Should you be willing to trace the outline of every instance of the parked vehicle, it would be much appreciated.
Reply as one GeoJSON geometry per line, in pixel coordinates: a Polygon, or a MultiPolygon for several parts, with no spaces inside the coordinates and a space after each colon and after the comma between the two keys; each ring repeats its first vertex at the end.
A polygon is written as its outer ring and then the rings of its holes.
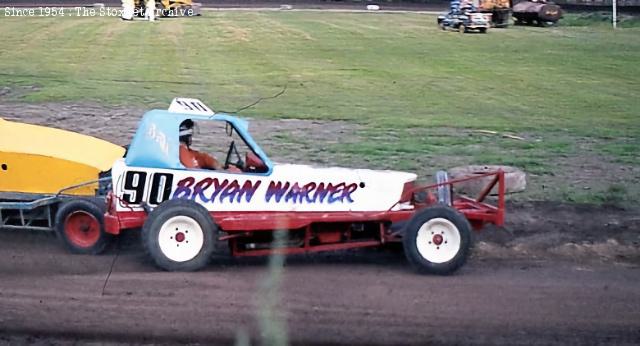
{"type": "Polygon", "coordinates": [[[508,27],[512,13],[511,0],[474,0],[473,2],[474,6],[478,12],[482,13],[488,16],[488,19],[492,27],[500,28],[504,28],[508,27]]]}
{"type": "Polygon", "coordinates": [[[515,4],[513,8],[513,16],[515,19],[517,25],[536,25],[545,27],[555,25],[563,16],[563,12],[559,5],[552,2],[548,2],[545,0],[537,0],[533,1],[521,1],[515,4]]]}
{"type": "Polygon", "coordinates": [[[490,26],[490,23],[484,14],[477,12],[468,12],[451,12],[445,15],[438,16],[437,21],[438,24],[442,30],[456,30],[463,34],[471,31],[477,31],[481,33],[486,33],[490,26]]]}

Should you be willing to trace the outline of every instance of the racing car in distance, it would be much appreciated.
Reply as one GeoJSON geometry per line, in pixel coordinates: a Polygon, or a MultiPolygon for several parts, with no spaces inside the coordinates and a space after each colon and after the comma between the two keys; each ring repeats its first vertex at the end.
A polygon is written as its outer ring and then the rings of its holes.
{"type": "Polygon", "coordinates": [[[458,11],[453,11],[446,14],[438,16],[437,23],[442,30],[456,30],[462,33],[466,33],[470,31],[477,31],[481,33],[486,33],[490,26],[490,21],[487,17],[487,15],[479,12],[471,11],[466,11],[462,12],[458,11]]]}
{"type": "Polygon", "coordinates": [[[274,253],[287,254],[382,246],[392,242],[402,242],[408,261],[420,273],[448,274],[461,267],[469,255],[472,228],[480,230],[487,223],[502,225],[504,221],[504,173],[500,171],[456,180],[448,180],[445,172],[438,172],[436,184],[420,186],[416,182],[417,174],[407,172],[338,168],[322,168],[296,164],[274,164],[252,138],[246,121],[228,114],[215,113],[198,99],[175,98],[168,110],[151,110],[144,115],[125,157],[116,161],[112,168],[112,190],[107,196],[107,210],[104,216],[106,234],[116,235],[126,229],[141,228],[144,249],[158,267],[170,271],[194,271],[206,266],[215,251],[225,244],[233,256],[260,256],[274,253]],[[202,144],[209,151],[216,147],[223,150],[219,157],[226,157],[221,169],[187,169],[180,159],[180,126],[186,119],[196,123],[200,133],[192,140],[209,139],[217,143],[202,144]],[[453,196],[451,186],[459,181],[488,177],[495,177],[477,198],[453,196]],[[484,199],[495,189],[499,195],[492,205],[484,199]],[[283,240],[275,234],[285,234],[283,240]]]}

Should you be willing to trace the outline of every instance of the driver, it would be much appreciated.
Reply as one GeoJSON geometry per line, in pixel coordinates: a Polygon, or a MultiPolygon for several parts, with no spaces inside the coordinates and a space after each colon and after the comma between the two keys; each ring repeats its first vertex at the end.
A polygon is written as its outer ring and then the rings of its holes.
{"type": "Polygon", "coordinates": [[[460,7],[460,11],[463,13],[471,12],[475,12],[475,8],[472,1],[468,0],[463,0],[461,3],[460,7]]]}
{"type": "Polygon", "coordinates": [[[206,153],[204,153],[191,149],[194,122],[188,118],[179,125],[179,134],[180,146],[179,151],[181,163],[187,168],[200,168],[218,170],[222,170],[223,166],[212,156],[206,153]]]}

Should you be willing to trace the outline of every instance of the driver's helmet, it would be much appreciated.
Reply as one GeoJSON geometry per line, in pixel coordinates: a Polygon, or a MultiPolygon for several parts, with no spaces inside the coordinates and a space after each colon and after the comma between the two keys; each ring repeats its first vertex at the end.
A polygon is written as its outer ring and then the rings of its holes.
{"type": "Polygon", "coordinates": [[[192,137],[193,133],[194,123],[192,120],[188,119],[182,122],[179,127],[179,139],[181,143],[185,143],[188,146],[190,146],[192,142],[192,137]]]}

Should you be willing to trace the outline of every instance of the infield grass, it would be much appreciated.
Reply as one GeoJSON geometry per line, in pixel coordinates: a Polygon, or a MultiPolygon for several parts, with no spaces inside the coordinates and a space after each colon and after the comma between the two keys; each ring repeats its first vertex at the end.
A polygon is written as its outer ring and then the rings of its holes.
{"type": "MultiPolygon", "coordinates": [[[[322,148],[333,156],[330,163],[378,168],[400,168],[426,174],[458,164],[511,164],[522,168],[531,174],[529,191],[522,198],[563,199],[583,202],[640,201],[640,27],[626,28],[615,32],[605,25],[549,28],[517,27],[491,30],[487,35],[438,31],[434,16],[422,14],[286,12],[237,12],[207,12],[200,18],[165,19],[156,23],[136,22],[128,23],[112,17],[22,18],[0,17],[0,84],[13,90],[3,100],[21,102],[90,102],[164,108],[177,95],[202,98],[215,109],[232,111],[261,97],[275,94],[286,84],[288,90],[277,99],[266,100],[240,114],[251,117],[296,118],[342,120],[359,124],[359,132],[345,135],[344,141],[322,148]],[[504,133],[520,136],[523,140],[502,137],[504,133]],[[497,131],[494,136],[477,130],[497,131]],[[14,92],[28,87],[30,92],[14,92]]],[[[282,140],[306,141],[285,133],[282,140]]]]}

